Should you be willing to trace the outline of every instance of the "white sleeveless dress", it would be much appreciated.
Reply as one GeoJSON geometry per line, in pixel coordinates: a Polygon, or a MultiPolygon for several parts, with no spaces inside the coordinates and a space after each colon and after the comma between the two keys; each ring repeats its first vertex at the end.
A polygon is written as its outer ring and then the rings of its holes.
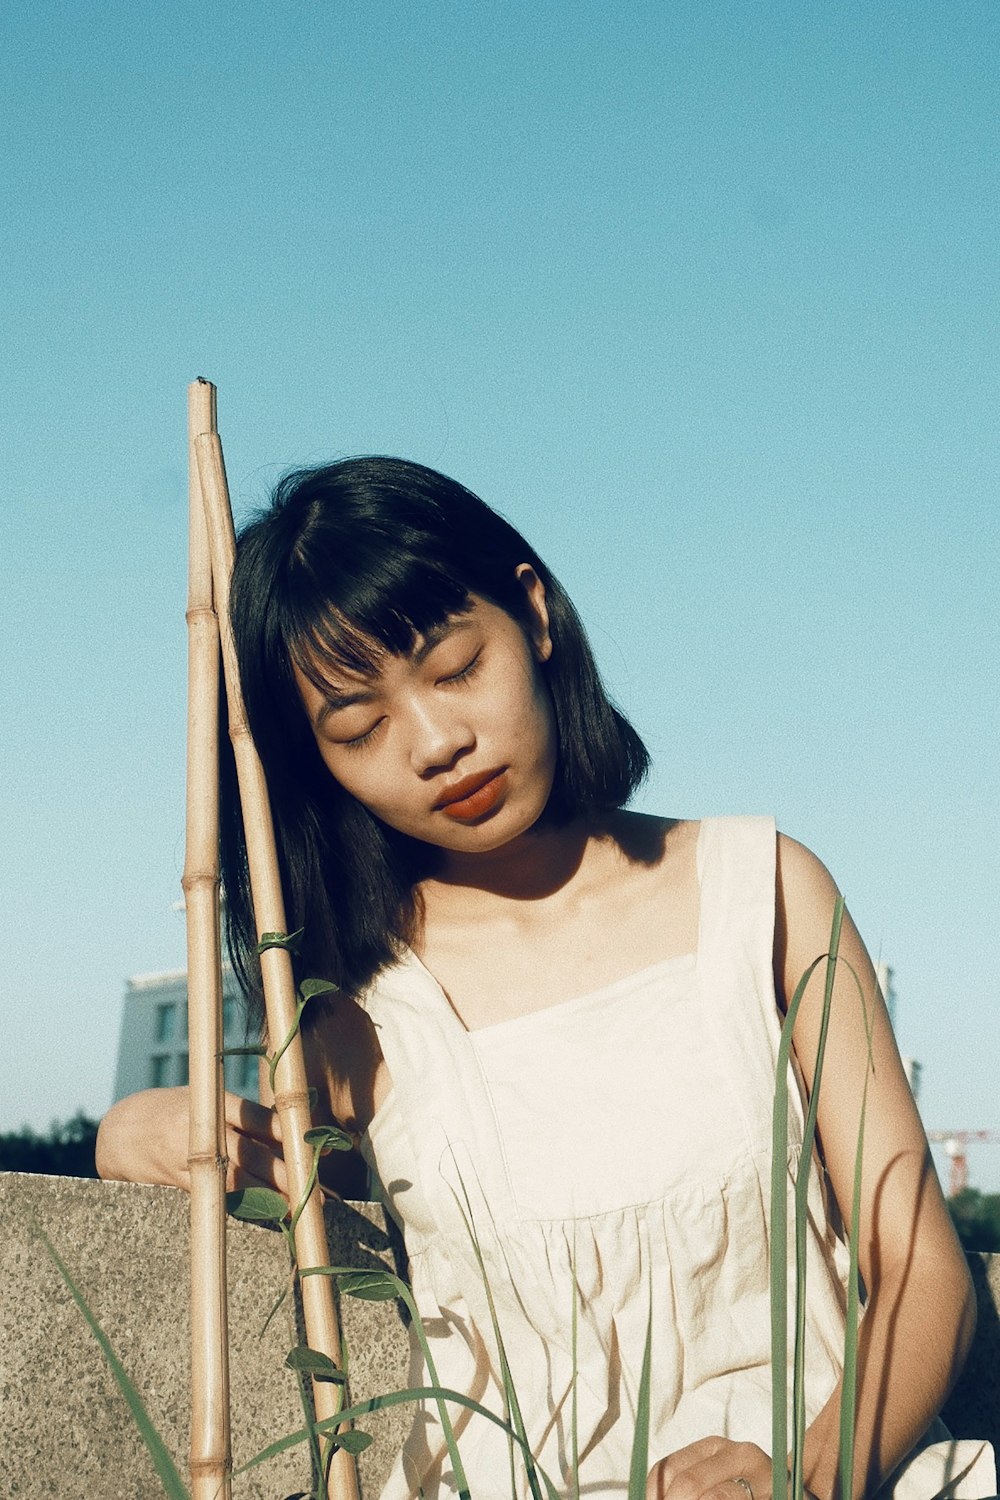
{"type": "MultiPolygon", "coordinates": [[[[772,979],[776,833],[770,818],[705,819],[699,831],[700,926],[697,953],[667,960],[595,992],[469,1033],[435,980],[413,953],[379,976],[362,1003],[375,1024],[394,1087],[361,1142],[387,1205],[403,1227],[413,1286],[442,1384],[468,1394],[501,1416],[504,1410],[490,1312],[467,1220],[473,1221],[531,1447],[561,1495],[572,1495],[572,1307],[577,1285],[577,1446],[582,1497],[625,1496],[647,1322],[652,1307],[650,1462],[710,1433],[772,1447],[768,1246],[772,1102],[780,1025],[772,979]],[[619,1101],[611,1114],[598,1115],[594,1100],[619,1101]]],[[[842,1363],[846,1253],[830,1227],[816,1166],[811,1172],[806,1353],[807,1420],[813,1420],[838,1378],[842,1363]]],[[[940,1424],[884,1491],[902,1500],[995,1495],[990,1445],[930,1440],[947,1435],[940,1424]]],[[[421,1409],[382,1500],[457,1493],[434,1405],[421,1409]]],[[[451,1407],[473,1500],[512,1500],[507,1438],[483,1417],[451,1407]]],[[[789,1124],[791,1171],[801,1146],[802,1105],[795,1089],[789,1124]]],[[[410,1384],[428,1383],[414,1339],[410,1384]]],[[[516,1494],[528,1494],[523,1465],[517,1464],[516,1494]]]]}

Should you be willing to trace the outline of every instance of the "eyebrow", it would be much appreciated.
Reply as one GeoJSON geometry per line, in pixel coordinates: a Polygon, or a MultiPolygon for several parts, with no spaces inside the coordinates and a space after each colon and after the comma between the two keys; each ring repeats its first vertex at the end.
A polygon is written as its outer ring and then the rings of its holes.
{"type": "MultiPolygon", "coordinates": [[[[314,729],[319,730],[331,714],[358,704],[372,702],[378,696],[374,689],[343,693],[329,686],[324,693],[324,703],[314,720],[314,729]]],[[[430,653],[447,635],[471,622],[465,617],[450,617],[434,626],[429,627],[424,634],[420,644],[410,655],[415,664],[420,665],[430,653]]]]}

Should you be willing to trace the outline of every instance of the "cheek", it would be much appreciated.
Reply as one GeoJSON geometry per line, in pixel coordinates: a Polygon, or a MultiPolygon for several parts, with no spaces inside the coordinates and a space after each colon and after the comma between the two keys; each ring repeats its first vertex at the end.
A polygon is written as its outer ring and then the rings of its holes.
{"type": "Polygon", "coordinates": [[[540,668],[535,664],[532,682],[536,717],[539,724],[541,734],[555,744],[557,737],[555,710],[550,690],[540,668]]]}
{"type": "Polygon", "coordinates": [[[518,716],[521,728],[516,737],[518,745],[529,752],[537,769],[549,773],[554,770],[558,753],[558,734],[553,703],[546,683],[536,669],[518,716]]]}
{"type": "Polygon", "coordinates": [[[327,772],[345,793],[367,806],[372,803],[374,779],[361,762],[364,756],[351,757],[343,751],[333,752],[327,747],[320,747],[320,757],[327,772]]]}

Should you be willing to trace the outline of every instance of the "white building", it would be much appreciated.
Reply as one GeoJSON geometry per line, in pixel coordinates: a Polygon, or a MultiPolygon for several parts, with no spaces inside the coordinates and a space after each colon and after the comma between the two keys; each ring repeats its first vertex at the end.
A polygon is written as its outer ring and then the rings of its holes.
{"type": "MultiPolygon", "coordinates": [[[[134,976],[126,982],[114,1091],[114,1100],[144,1089],[180,1085],[188,1083],[187,972],[182,969],[134,976]]],[[[240,992],[231,968],[223,966],[223,1017],[226,1048],[247,1045],[240,992]]],[[[229,1056],[223,1060],[227,1090],[255,1100],[258,1096],[258,1059],[254,1056],[229,1056]]]]}
{"type": "MultiPolygon", "coordinates": [[[[890,1021],[895,1031],[897,1000],[897,996],[893,980],[893,969],[886,962],[880,962],[875,965],[877,978],[888,1012],[890,1021]]],[[[914,1100],[919,1102],[922,1071],[922,1063],[913,1056],[904,1056],[901,1060],[914,1100]]]]}
{"type": "Polygon", "coordinates": [[[895,1030],[897,997],[893,981],[893,968],[887,963],[880,961],[875,964],[876,976],[888,1013],[890,1022],[895,1030]]]}

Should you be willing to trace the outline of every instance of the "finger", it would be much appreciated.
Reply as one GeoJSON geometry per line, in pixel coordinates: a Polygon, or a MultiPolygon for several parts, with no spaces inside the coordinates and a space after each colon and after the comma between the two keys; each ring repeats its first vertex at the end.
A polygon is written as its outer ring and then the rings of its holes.
{"type": "MultiPolygon", "coordinates": [[[[693,1494],[701,1500],[752,1500],[768,1500],[770,1489],[770,1459],[754,1444],[725,1441],[713,1454],[705,1456],[684,1474],[682,1484],[690,1482],[693,1494]]],[[[676,1499],[683,1500],[683,1493],[676,1499]]]]}
{"type": "Polygon", "coordinates": [[[651,1471],[647,1485],[647,1500],[751,1500],[737,1478],[752,1475],[758,1486],[758,1500],[767,1500],[760,1476],[766,1473],[769,1478],[770,1460],[757,1446],[712,1436],[690,1445],[663,1460],[651,1471]]]}
{"type": "Polygon", "coordinates": [[[722,1448],[728,1446],[728,1441],[717,1436],[710,1436],[691,1443],[660,1460],[651,1469],[647,1482],[647,1500],[665,1500],[671,1485],[699,1463],[711,1458],[722,1448]]]}
{"type": "Polygon", "coordinates": [[[247,1136],[263,1142],[268,1142],[281,1146],[280,1125],[276,1111],[240,1096],[228,1092],[225,1096],[225,1115],[227,1125],[247,1136]]]}
{"type": "MultiPolygon", "coordinates": [[[[276,1190],[273,1182],[257,1176],[241,1168],[237,1169],[230,1167],[227,1176],[227,1182],[226,1187],[227,1193],[242,1191],[253,1188],[264,1188],[272,1191],[276,1190]]],[[[287,1195],[283,1194],[287,1199],[287,1195]]]]}
{"type": "Polygon", "coordinates": [[[239,1132],[230,1130],[227,1134],[227,1148],[230,1162],[229,1173],[232,1183],[230,1190],[251,1185],[262,1185],[278,1191],[287,1196],[287,1179],[284,1161],[273,1148],[239,1132]]]}

